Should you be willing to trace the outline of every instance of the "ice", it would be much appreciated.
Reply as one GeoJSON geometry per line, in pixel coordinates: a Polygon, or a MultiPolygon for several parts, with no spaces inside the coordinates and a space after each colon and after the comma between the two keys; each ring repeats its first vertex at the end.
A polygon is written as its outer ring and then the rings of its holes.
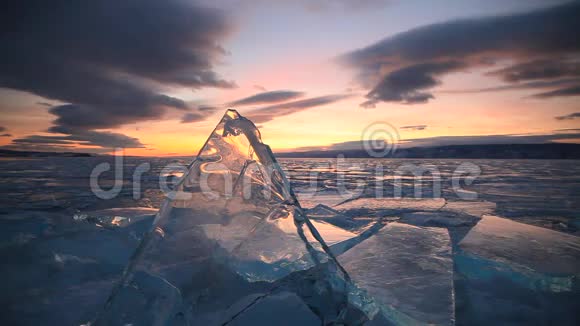
{"type": "Polygon", "coordinates": [[[355,222],[352,218],[341,213],[323,204],[319,204],[313,208],[306,210],[307,216],[313,219],[321,220],[332,224],[337,226],[343,228],[351,229],[360,226],[360,223],[355,222]]]}
{"type": "Polygon", "coordinates": [[[312,220],[311,222],[317,230],[324,240],[329,247],[333,245],[353,238],[357,236],[357,234],[336,226],[328,223],[324,221],[320,221],[312,220]]]}
{"type": "Polygon", "coordinates": [[[127,227],[135,223],[144,222],[149,225],[152,221],[152,217],[158,212],[155,209],[142,207],[134,207],[130,208],[114,208],[96,211],[92,211],[74,214],[73,216],[73,220],[79,222],[85,221],[96,225],[100,227],[112,229],[116,228],[127,227]]]}
{"type": "Polygon", "coordinates": [[[259,303],[275,305],[279,297],[293,292],[293,301],[300,301],[315,314],[319,324],[347,323],[351,320],[363,321],[366,317],[360,310],[349,304],[348,297],[352,295],[351,283],[314,226],[320,227],[330,241],[343,241],[351,236],[348,231],[341,230],[327,223],[312,223],[303,212],[284,174],[278,165],[269,147],[261,142],[260,135],[253,123],[232,110],[228,110],[208,139],[189,169],[170,192],[158,213],[152,227],[129,262],[121,281],[111,295],[97,321],[96,325],[162,324],[221,325],[226,311],[239,315],[240,320],[258,318],[260,310],[259,303]],[[242,300],[257,295],[261,300],[242,300]]]}
{"type": "Polygon", "coordinates": [[[360,198],[344,202],[333,207],[333,208],[342,213],[351,216],[373,216],[380,217],[388,215],[396,215],[404,212],[419,211],[436,211],[445,206],[446,201],[442,198],[425,199],[405,198],[360,198]]]}
{"type": "Polygon", "coordinates": [[[321,204],[328,206],[334,206],[346,201],[351,200],[356,197],[356,195],[348,192],[341,193],[337,191],[325,190],[324,191],[312,192],[302,192],[297,194],[300,203],[303,208],[309,209],[321,204]]]}
{"type": "Polygon", "coordinates": [[[334,218],[338,215],[340,214],[340,213],[332,208],[322,204],[319,204],[314,207],[306,210],[306,213],[307,211],[309,217],[313,218],[330,219],[334,218]]]}
{"type": "Polygon", "coordinates": [[[463,259],[473,258],[489,260],[497,270],[516,271],[525,275],[524,282],[531,287],[535,289],[558,291],[571,291],[574,279],[580,275],[580,238],[575,236],[494,216],[484,216],[482,220],[467,234],[459,244],[460,248],[467,257],[463,259]]]}
{"type": "Polygon", "coordinates": [[[578,280],[580,276],[580,237],[521,223],[495,216],[484,216],[478,224],[469,231],[459,244],[455,257],[456,275],[456,297],[461,298],[457,303],[458,319],[463,324],[502,324],[525,325],[534,324],[575,325],[579,324],[580,294],[578,280]]]}
{"type": "Polygon", "coordinates": [[[479,219],[472,216],[459,214],[455,214],[448,212],[412,212],[403,214],[399,222],[419,226],[451,227],[468,226],[474,226],[479,219]]]}
{"type": "Polygon", "coordinates": [[[419,227],[393,222],[384,227],[370,237],[338,257],[339,261],[355,283],[373,297],[380,305],[385,318],[395,324],[435,324],[448,325],[454,323],[453,278],[453,265],[450,240],[447,230],[440,228],[419,227]]]}
{"type": "MultiPolygon", "coordinates": [[[[54,227],[46,228],[39,223],[35,223],[40,232],[35,233],[26,243],[8,243],[0,249],[0,253],[4,258],[0,268],[0,272],[7,281],[2,288],[3,293],[11,298],[4,307],[7,320],[3,319],[4,324],[47,325],[78,325],[93,318],[113,288],[131,254],[137,247],[142,234],[146,232],[153,219],[151,215],[138,215],[146,212],[140,209],[127,209],[122,212],[124,217],[136,222],[125,226],[112,229],[102,227],[90,221],[82,220],[73,220],[71,215],[62,215],[46,212],[42,214],[54,227]],[[68,219],[69,223],[54,223],[54,221],[64,221],[68,219]]],[[[112,216],[122,211],[94,211],[95,216],[112,216]]]]}
{"type": "Polygon", "coordinates": [[[495,211],[496,207],[495,203],[487,201],[475,201],[464,200],[460,201],[447,201],[446,205],[440,210],[442,210],[478,217],[491,214],[495,211]]]}
{"type": "MultiPolygon", "coordinates": [[[[222,324],[233,325],[266,325],[289,326],[300,325],[309,326],[320,325],[320,320],[304,303],[300,298],[293,293],[289,292],[283,292],[278,294],[264,297],[260,296],[253,296],[244,299],[258,302],[241,313],[237,313],[231,316],[226,313],[222,324]]],[[[249,306],[243,302],[241,306],[249,306]]],[[[234,305],[231,310],[236,310],[234,305]]]]}

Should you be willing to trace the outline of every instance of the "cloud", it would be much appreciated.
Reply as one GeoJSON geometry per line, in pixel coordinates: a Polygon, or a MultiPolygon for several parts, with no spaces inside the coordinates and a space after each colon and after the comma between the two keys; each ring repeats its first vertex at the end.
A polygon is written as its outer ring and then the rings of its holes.
{"type": "Polygon", "coordinates": [[[580,95],[580,84],[575,86],[570,87],[562,88],[556,90],[540,93],[532,95],[532,97],[537,98],[548,98],[566,96],[576,96],[580,95]]]}
{"type": "Polygon", "coordinates": [[[573,120],[579,118],[580,118],[580,112],[575,112],[567,115],[562,116],[558,116],[554,118],[557,120],[561,120],[559,121],[568,120],[573,120]]]}
{"type": "Polygon", "coordinates": [[[276,103],[294,99],[300,97],[304,96],[305,93],[296,91],[284,90],[280,90],[276,91],[272,91],[259,93],[254,95],[231,102],[229,105],[234,107],[239,106],[261,104],[276,103]]]}
{"type": "MultiPolygon", "coordinates": [[[[562,140],[576,139],[580,140],[580,133],[575,130],[548,134],[526,134],[522,135],[508,134],[495,135],[473,136],[444,136],[401,140],[397,146],[401,148],[424,147],[449,146],[456,145],[475,145],[498,144],[527,144],[550,143],[562,140]]],[[[305,147],[294,149],[297,151],[318,151],[323,150],[328,151],[351,150],[365,150],[364,143],[361,139],[354,141],[348,141],[325,146],[315,146],[305,147]]]]}
{"type": "Polygon", "coordinates": [[[189,123],[201,121],[205,119],[205,115],[204,115],[200,113],[191,112],[183,115],[181,119],[181,123],[189,123]]]}
{"type": "Polygon", "coordinates": [[[256,123],[263,123],[271,120],[277,117],[291,114],[311,108],[325,105],[337,102],[352,96],[348,94],[333,94],[335,95],[330,95],[311,98],[269,106],[254,110],[244,115],[256,123]]]}
{"type": "Polygon", "coordinates": [[[82,130],[62,130],[61,128],[60,133],[67,135],[56,136],[32,135],[24,138],[20,138],[12,140],[13,145],[27,145],[36,144],[49,145],[86,146],[94,146],[106,148],[115,148],[119,147],[126,148],[143,148],[145,147],[137,138],[131,137],[118,133],[102,131],[82,130]]]}
{"type": "MultiPolygon", "coordinates": [[[[194,89],[205,87],[232,88],[235,84],[222,78],[213,69],[226,52],[219,44],[232,30],[229,17],[219,10],[202,8],[197,5],[178,0],[161,1],[149,0],[115,1],[111,0],[83,3],[76,1],[39,1],[16,1],[3,7],[3,18],[0,23],[0,29],[3,34],[3,59],[0,63],[0,87],[25,91],[66,104],[51,107],[50,112],[56,116],[55,127],[76,128],[72,137],[99,138],[99,142],[111,135],[106,132],[91,134],[91,130],[115,128],[125,124],[161,118],[167,109],[188,110],[188,105],[180,99],[163,94],[165,87],[183,87],[194,89]]],[[[116,145],[118,139],[113,136],[111,144],[116,145]]]]}
{"type": "Polygon", "coordinates": [[[413,125],[409,126],[403,126],[398,129],[416,130],[425,130],[427,127],[427,125],[413,125]]]}
{"type": "MultiPolygon", "coordinates": [[[[5,134],[0,134],[0,137],[12,137],[12,135],[8,133],[3,133],[5,134]]],[[[0,133],[3,132],[4,132],[8,129],[2,126],[0,126],[0,133]]]]}
{"type": "Polygon", "coordinates": [[[446,90],[439,91],[438,93],[474,93],[493,92],[513,90],[538,89],[546,89],[557,88],[561,86],[565,86],[574,85],[580,84],[580,78],[563,78],[565,79],[547,80],[536,81],[526,82],[519,82],[511,84],[497,86],[484,88],[472,89],[446,90]]]}
{"type": "Polygon", "coordinates": [[[221,107],[204,105],[199,105],[195,110],[191,110],[183,115],[181,119],[181,123],[190,123],[197,122],[205,120],[208,116],[221,109],[223,109],[221,107]]]}
{"type": "Polygon", "coordinates": [[[423,103],[435,97],[427,91],[437,85],[437,77],[460,70],[467,70],[471,68],[490,65],[508,60],[515,61],[514,66],[494,72],[496,76],[511,82],[534,79],[545,79],[577,75],[577,64],[580,51],[580,41],[574,31],[580,30],[580,2],[573,2],[563,5],[522,13],[501,16],[455,20],[416,28],[393,36],[361,49],[343,55],[339,60],[357,69],[359,83],[371,91],[367,94],[368,101],[363,104],[368,106],[380,101],[392,101],[408,103],[423,103]],[[399,81],[396,77],[407,69],[416,71],[417,81],[416,88],[405,79],[399,81]],[[435,66],[455,61],[459,65],[432,71],[419,68],[431,65],[435,66]],[[534,68],[533,62],[543,64],[534,68]]]}
{"type": "Polygon", "coordinates": [[[302,0],[301,2],[307,10],[315,12],[323,11],[338,10],[342,10],[350,12],[354,11],[371,10],[381,8],[391,4],[392,0],[302,0]]]}
{"type": "MultiPolygon", "coordinates": [[[[305,10],[314,14],[330,12],[343,11],[351,14],[354,12],[361,12],[380,9],[394,2],[391,0],[277,0],[275,4],[285,4],[297,7],[305,10]]],[[[227,7],[237,10],[247,7],[262,7],[273,4],[271,0],[265,0],[221,1],[211,0],[202,0],[209,4],[227,7]]]]}
{"type": "Polygon", "coordinates": [[[369,100],[365,102],[363,106],[368,108],[373,107],[378,102],[383,101],[387,102],[392,101],[402,102],[408,104],[424,103],[433,98],[432,94],[421,91],[426,89],[431,88],[441,83],[436,77],[442,74],[460,69],[465,64],[455,61],[447,61],[445,62],[437,62],[418,64],[405,67],[391,72],[384,77],[366,96],[369,100]]]}
{"type": "Polygon", "coordinates": [[[580,62],[573,60],[569,60],[558,58],[552,58],[550,59],[540,59],[517,64],[488,73],[488,75],[501,77],[504,80],[508,82],[516,82],[541,79],[549,79],[567,77],[580,77],[580,62]]]}
{"type": "Polygon", "coordinates": [[[405,140],[401,142],[400,147],[406,148],[413,147],[449,146],[450,145],[472,145],[495,144],[527,144],[548,143],[555,142],[559,140],[570,139],[580,139],[580,133],[556,133],[552,134],[532,135],[531,134],[517,135],[508,134],[504,135],[467,136],[445,136],[405,140]]]}
{"type": "Polygon", "coordinates": [[[221,109],[223,108],[216,106],[214,106],[202,105],[197,108],[200,112],[211,113],[212,113],[221,109]]]}
{"type": "Polygon", "coordinates": [[[556,132],[565,133],[569,133],[573,132],[576,133],[580,133],[580,128],[568,128],[564,129],[558,129],[554,131],[556,132]]]}

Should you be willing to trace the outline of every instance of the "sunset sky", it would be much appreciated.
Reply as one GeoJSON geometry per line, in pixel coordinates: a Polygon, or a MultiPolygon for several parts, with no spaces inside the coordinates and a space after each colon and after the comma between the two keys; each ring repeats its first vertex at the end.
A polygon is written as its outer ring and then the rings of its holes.
{"type": "Polygon", "coordinates": [[[260,128],[264,142],[276,150],[336,148],[359,141],[366,127],[376,122],[386,122],[397,128],[402,141],[419,146],[466,143],[580,141],[580,2],[523,0],[459,1],[346,0],[250,1],[107,0],[103,1],[19,1],[1,12],[0,111],[0,145],[3,149],[108,153],[115,147],[123,147],[128,155],[195,155],[227,107],[234,108],[254,121],[260,128]]]}

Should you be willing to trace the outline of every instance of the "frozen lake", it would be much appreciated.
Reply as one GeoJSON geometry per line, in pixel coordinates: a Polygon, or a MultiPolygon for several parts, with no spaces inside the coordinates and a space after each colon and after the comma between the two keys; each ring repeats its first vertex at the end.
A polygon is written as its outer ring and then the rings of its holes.
{"type": "MultiPolygon", "coordinates": [[[[319,224],[320,231],[330,245],[365,232],[357,226],[380,220],[393,225],[360,248],[373,253],[383,247],[411,251],[411,259],[400,252],[387,251],[377,256],[389,262],[388,274],[394,278],[408,270],[414,280],[429,279],[429,274],[421,274],[416,264],[402,264],[407,258],[414,261],[426,255],[431,259],[443,254],[437,248],[444,248],[446,263],[438,267],[435,275],[436,285],[423,289],[429,281],[407,281],[402,276],[393,288],[386,287],[378,292],[393,311],[400,311],[422,322],[484,324],[489,317],[498,322],[519,324],[544,323],[574,324],[579,322],[577,314],[580,298],[577,247],[580,229],[580,161],[562,160],[427,160],[354,159],[338,160],[314,159],[285,159],[280,162],[301,202],[313,219],[325,220],[349,231],[338,230],[319,224]],[[403,239],[419,239],[422,250],[415,252],[403,239]],[[401,301],[406,286],[416,290],[408,301],[401,301]],[[429,305],[425,301],[447,298],[438,305],[429,305]],[[340,213],[342,220],[330,215],[340,213]],[[550,269],[541,261],[549,261],[550,269]]],[[[171,181],[190,161],[186,158],[124,158],[116,193],[108,200],[91,189],[91,172],[105,161],[113,168],[97,176],[101,191],[105,192],[115,184],[115,160],[111,157],[14,159],[0,159],[0,233],[1,275],[2,324],[78,324],[90,320],[105,300],[114,281],[119,275],[163,199],[159,178],[171,181]],[[78,220],[78,216],[95,214],[107,217],[120,217],[115,221],[78,220]],[[107,228],[121,223],[126,216],[133,219],[130,228],[107,228]]],[[[372,273],[382,274],[380,265],[358,270],[360,257],[355,250],[344,257],[349,272],[370,283],[372,273]]]]}

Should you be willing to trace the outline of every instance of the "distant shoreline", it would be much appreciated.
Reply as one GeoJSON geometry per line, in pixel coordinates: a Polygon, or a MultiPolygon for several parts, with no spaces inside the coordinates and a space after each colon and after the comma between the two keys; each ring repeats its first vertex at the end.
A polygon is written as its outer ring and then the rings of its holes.
{"type": "MultiPolygon", "coordinates": [[[[547,144],[494,144],[472,145],[455,145],[428,147],[401,148],[388,155],[377,157],[369,155],[365,150],[344,150],[322,151],[282,152],[273,153],[278,158],[335,158],[339,157],[350,158],[363,158],[372,159],[376,158],[401,159],[580,159],[580,144],[558,143],[549,143],[547,144]]],[[[102,157],[111,155],[70,152],[49,152],[4,150],[0,149],[0,158],[32,158],[55,157],[102,157]]],[[[196,152],[191,155],[178,155],[173,157],[195,156],[196,152]]],[[[150,157],[148,156],[134,156],[138,157],[150,157]]]]}
{"type": "Polygon", "coordinates": [[[307,151],[299,152],[291,152],[275,153],[276,157],[281,158],[335,158],[339,156],[347,158],[395,158],[458,159],[580,159],[580,144],[556,143],[550,143],[546,144],[495,144],[473,145],[455,145],[428,147],[401,148],[388,155],[378,157],[372,156],[364,150],[307,151]]]}
{"type": "Polygon", "coordinates": [[[30,151],[22,151],[8,150],[0,149],[0,157],[6,158],[7,157],[21,157],[25,158],[44,157],[93,157],[96,155],[88,153],[66,152],[52,152],[30,151]]]}

